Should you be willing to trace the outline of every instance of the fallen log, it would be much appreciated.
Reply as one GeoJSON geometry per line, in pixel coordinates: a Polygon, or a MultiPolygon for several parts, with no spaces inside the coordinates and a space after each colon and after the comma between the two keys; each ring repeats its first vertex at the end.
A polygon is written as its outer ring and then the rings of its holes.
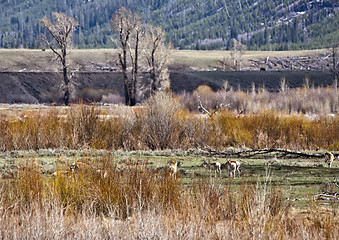
{"type": "Polygon", "coordinates": [[[337,198],[337,193],[333,194],[334,195],[330,194],[318,194],[314,196],[314,200],[318,199],[319,200],[330,200],[334,199],[339,200],[338,196],[337,198]]]}
{"type": "Polygon", "coordinates": [[[325,155],[322,153],[313,153],[297,151],[292,150],[288,149],[277,148],[259,149],[253,149],[241,151],[231,152],[224,152],[212,149],[210,147],[205,150],[207,150],[209,155],[211,156],[218,157],[226,157],[251,158],[260,155],[276,153],[280,153],[282,155],[280,156],[275,156],[278,158],[283,158],[289,155],[292,155],[293,157],[314,158],[324,158],[325,155]]]}

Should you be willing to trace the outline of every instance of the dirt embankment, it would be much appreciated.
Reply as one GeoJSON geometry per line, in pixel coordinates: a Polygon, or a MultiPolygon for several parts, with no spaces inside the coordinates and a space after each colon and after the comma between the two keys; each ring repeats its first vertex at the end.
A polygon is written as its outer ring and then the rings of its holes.
{"type": "MultiPolygon", "coordinates": [[[[35,103],[53,102],[58,98],[60,91],[62,79],[62,74],[53,72],[4,72],[0,74],[0,96],[2,102],[12,103],[12,102],[35,103]]],[[[76,90],[78,91],[85,88],[102,89],[110,89],[119,91],[122,85],[118,73],[82,73],[72,76],[71,80],[74,84],[76,90]]]]}
{"type": "MultiPolygon", "coordinates": [[[[61,90],[62,74],[54,72],[0,72],[0,101],[4,103],[12,103],[16,102],[29,103],[46,103],[56,101],[59,97],[61,90]]],[[[87,72],[73,74],[71,80],[73,83],[76,94],[80,98],[85,97],[89,98],[94,95],[97,101],[97,95],[102,95],[112,93],[123,95],[123,81],[122,74],[118,72],[87,72]]],[[[221,86],[208,80],[200,79],[196,77],[185,76],[185,74],[179,73],[171,73],[171,87],[174,92],[186,91],[191,92],[200,85],[205,84],[210,85],[212,89],[216,90],[221,86]]]]}
{"type": "MultiPolygon", "coordinates": [[[[241,72],[227,71],[229,72],[213,71],[206,71],[202,72],[196,71],[172,71],[170,74],[171,88],[174,92],[179,93],[184,91],[188,92],[192,92],[200,85],[208,85],[215,91],[221,88],[224,82],[227,81],[229,85],[235,89],[249,90],[253,83],[258,87],[264,86],[268,91],[278,91],[281,78],[285,78],[288,86],[292,88],[302,86],[306,78],[311,86],[326,86],[330,85],[334,82],[328,72],[310,71],[253,72],[249,71],[241,72]]],[[[62,74],[54,72],[0,72],[0,101],[4,103],[13,103],[17,102],[28,103],[47,103],[57,101],[61,91],[60,83],[62,82],[62,74]]],[[[123,95],[123,81],[122,74],[118,72],[79,72],[72,75],[71,80],[74,84],[76,95],[87,100],[91,100],[100,101],[100,97],[109,93],[113,93],[123,95]]]]}

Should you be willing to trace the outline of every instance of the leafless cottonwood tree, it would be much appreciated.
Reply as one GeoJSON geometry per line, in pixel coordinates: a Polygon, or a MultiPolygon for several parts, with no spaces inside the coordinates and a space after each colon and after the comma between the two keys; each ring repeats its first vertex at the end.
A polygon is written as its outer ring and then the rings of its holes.
{"type": "Polygon", "coordinates": [[[331,55],[332,63],[332,65],[330,69],[330,73],[332,76],[334,80],[334,81],[338,81],[339,75],[339,59],[338,61],[339,55],[339,43],[335,43],[337,44],[333,44],[329,50],[331,55]]]}
{"type": "Polygon", "coordinates": [[[50,35],[52,36],[56,43],[56,47],[54,42],[48,40],[47,35],[41,35],[40,39],[47,44],[47,45],[53,52],[61,63],[63,68],[63,84],[65,89],[64,96],[64,101],[65,105],[69,105],[70,99],[70,95],[68,69],[67,58],[68,52],[67,52],[69,44],[71,43],[71,39],[73,32],[78,25],[77,21],[71,17],[70,17],[63,13],[57,12],[52,12],[52,20],[48,19],[47,17],[43,17],[40,21],[42,25],[46,28],[50,35]]]}
{"type": "Polygon", "coordinates": [[[118,40],[119,50],[118,57],[121,70],[123,74],[125,98],[126,105],[133,106],[136,104],[137,98],[137,92],[139,77],[139,73],[145,71],[149,73],[151,85],[151,92],[157,90],[165,88],[164,85],[170,85],[164,80],[168,80],[168,75],[167,68],[169,60],[169,52],[165,52],[165,34],[161,29],[142,24],[140,17],[127,8],[124,7],[119,9],[111,19],[111,26],[114,31],[118,33],[118,40]]]}
{"type": "Polygon", "coordinates": [[[125,100],[126,105],[133,106],[136,104],[138,72],[139,48],[141,30],[140,21],[138,16],[133,14],[132,11],[124,7],[118,10],[111,20],[112,29],[118,33],[120,48],[118,55],[119,57],[119,62],[123,75],[124,82],[125,100]]]}
{"type": "Polygon", "coordinates": [[[246,46],[241,43],[242,42],[235,40],[237,39],[232,39],[231,42],[231,56],[233,60],[233,66],[234,70],[241,70],[242,58],[246,50],[246,46]]]}
{"type": "Polygon", "coordinates": [[[170,88],[169,74],[168,70],[168,66],[171,60],[170,56],[171,52],[171,47],[165,43],[165,32],[159,27],[155,27],[151,25],[147,25],[145,37],[146,48],[145,49],[145,56],[147,71],[149,73],[150,83],[150,92],[152,96],[156,91],[162,90],[166,90],[170,88]]]}

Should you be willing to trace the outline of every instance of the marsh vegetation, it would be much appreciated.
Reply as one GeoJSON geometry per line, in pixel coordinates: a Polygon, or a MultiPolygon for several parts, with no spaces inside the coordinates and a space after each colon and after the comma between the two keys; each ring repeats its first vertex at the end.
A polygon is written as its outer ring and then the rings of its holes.
{"type": "Polygon", "coordinates": [[[184,238],[198,239],[215,238],[228,239],[232,237],[257,239],[268,238],[297,239],[301,238],[324,239],[336,239],[339,235],[337,226],[339,222],[336,197],[322,200],[314,196],[324,192],[337,192],[337,174],[338,162],[334,161],[331,169],[327,168],[323,158],[282,158],[274,154],[258,155],[254,157],[234,157],[234,153],[247,149],[264,148],[285,148],[310,152],[330,150],[336,154],[339,149],[338,140],[339,122],[338,115],[329,108],[325,111],[322,106],[337,106],[338,95],[331,95],[337,89],[331,88],[320,89],[319,93],[326,93],[326,99],[306,108],[308,97],[317,97],[311,88],[284,91],[286,99],[293,99],[293,94],[304,94],[299,103],[300,109],[294,107],[294,101],[290,102],[291,111],[268,107],[274,105],[274,98],[268,103],[264,100],[252,105],[252,98],[265,99],[265,93],[256,90],[251,93],[235,92],[230,96],[237,97],[241,96],[247,108],[240,109],[231,104],[226,108],[214,108],[210,89],[203,87],[191,96],[192,101],[172,94],[160,93],[148,99],[142,106],[130,107],[117,105],[103,106],[73,105],[65,107],[2,105],[0,117],[0,160],[1,168],[0,231],[3,239],[24,238],[94,238],[101,239],[120,238],[124,239],[151,238],[173,239],[184,238]],[[225,163],[228,158],[213,156],[210,149],[218,150],[241,162],[241,177],[230,178],[226,176],[226,170],[222,169],[221,177],[202,167],[203,161],[225,163]],[[188,103],[194,102],[194,94],[199,97],[202,104],[210,111],[210,115],[199,113],[193,104],[190,112],[188,103]],[[169,161],[181,161],[176,178],[168,170],[169,161]],[[89,167],[79,171],[70,171],[70,165],[74,162],[85,162],[89,167]],[[53,171],[62,171],[66,174],[53,175],[53,171]]]}

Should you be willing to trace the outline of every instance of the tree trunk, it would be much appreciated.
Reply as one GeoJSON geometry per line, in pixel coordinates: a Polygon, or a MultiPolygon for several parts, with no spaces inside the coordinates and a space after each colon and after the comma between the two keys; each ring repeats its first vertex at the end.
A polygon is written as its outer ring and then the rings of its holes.
{"type": "Polygon", "coordinates": [[[155,71],[153,68],[150,72],[151,86],[151,94],[153,95],[156,91],[158,87],[158,85],[156,81],[156,76],[155,71]]]}
{"type": "Polygon", "coordinates": [[[158,86],[157,86],[155,70],[155,54],[156,46],[153,42],[153,47],[151,55],[151,66],[152,64],[150,72],[151,86],[151,94],[153,95],[156,91],[158,86]]]}
{"type": "Polygon", "coordinates": [[[130,105],[128,106],[135,106],[136,104],[136,92],[135,94],[136,90],[134,87],[133,92],[133,96],[130,97],[130,105]]]}
{"type": "Polygon", "coordinates": [[[136,104],[137,86],[138,74],[138,63],[139,57],[138,53],[139,49],[139,37],[140,33],[137,29],[136,34],[135,44],[134,55],[134,64],[132,70],[132,76],[130,90],[130,102],[129,106],[135,106],[136,104]]]}
{"type": "Polygon", "coordinates": [[[125,80],[124,81],[124,89],[125,101],[125,105],[127,105],[128,107],[130,100],[129,95],[128,86],[125,80]]]}
{"type": "Polygon", "coordinates": [[[136,104],[136,88],[135,84],[136,85],[134,80],[133,78],[135,77],[132,77],[132,82],[129,82],[128,87],[127,85],[128,91],[128,100],[127,105],[130,106],[135,106],[136,104]]]}
{"type": "Polygon", "coordinates": [[[67,107],[69,105],[70,99],[69,82],[67,70],[67,66],[64,66],[63,69],[63,76],[65,87],[64,99],[64,103],[67,107]]]}

